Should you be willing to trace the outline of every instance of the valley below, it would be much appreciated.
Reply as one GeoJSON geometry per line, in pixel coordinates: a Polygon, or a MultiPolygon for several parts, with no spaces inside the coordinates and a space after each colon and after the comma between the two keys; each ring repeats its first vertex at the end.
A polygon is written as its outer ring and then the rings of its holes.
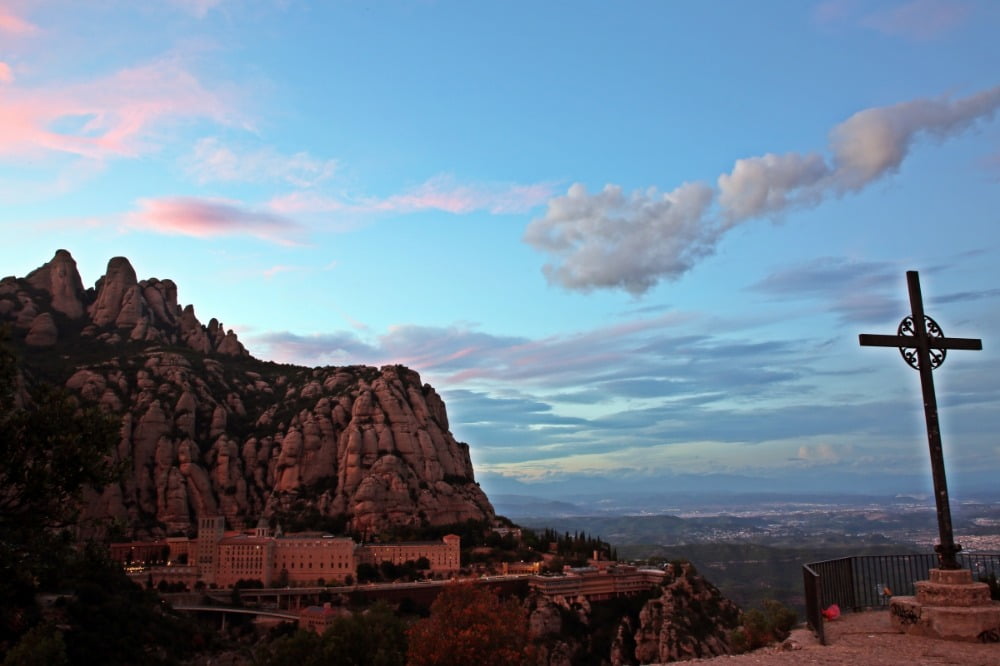
{"type": "MultiPolygon", "coordinates": [[[[801,612],[804,606],[801,566],[807,563],[855,555],[894,555],[933,552],[937,531],[935,507],[931,496],[873,496],[845,495],[790,496],[773,494],[663,494],[657,495],[598,497],[594,495],[530,500],[524,496],[495,495],[494,504],[498,514],[506,515],[519,524],[531,528],[549,527],[557,531],[597,536],[615,546],[620,560],[642,562],[688,560],[720,590],[744,608],[760,606],[764,599],[775,599],[801,612]],[[549,515],[533,515],[524,509],[532,506],[555,511],[549,515]]],[[[952,513],[956,539],[966,553],[1000,552],[1000,495],[984,492],[966,497],[952,497],[952,513]]]]}

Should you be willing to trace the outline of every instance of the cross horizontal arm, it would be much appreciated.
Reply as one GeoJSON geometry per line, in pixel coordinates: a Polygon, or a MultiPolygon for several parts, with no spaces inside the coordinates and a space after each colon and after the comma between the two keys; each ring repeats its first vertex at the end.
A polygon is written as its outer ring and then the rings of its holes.
{"type": "MultiPolygon", "coordinates": [[[[860,346],[899,347],[915,347],[916,336],[900,336],[873,334],[859,334],[860,346]]],[[[982,350],[982,339],[954,338],[928,338],[928,347],[936,349],[982,350]]]]}

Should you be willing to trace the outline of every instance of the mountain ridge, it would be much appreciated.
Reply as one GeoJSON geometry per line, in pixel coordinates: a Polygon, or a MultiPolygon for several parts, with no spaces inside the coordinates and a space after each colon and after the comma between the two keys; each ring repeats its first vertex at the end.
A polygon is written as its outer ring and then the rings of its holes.
{"type": "Polygon", "coordinates": [[[139,280],[128,258],[113,257],[93,288],[85,289],[71,253],[59,249],[51,260],[22,278],[10,276],[0,280],[0,323],[10,324],[12,341],[20,351],[27,374],[64,387],[84,403],[121,417],[121,439],[112,456],[129,467],[124,481],[90,497],[84,514],[89,518],[112,518],[132,537],[191,532],[199,515],[223,514],[232,527],[241,527],[291,511],[306,511],[350,531],[375,532],[401,526],[417,527],[496,518],[491,503],[475,481],[468,446],[451,436],[444,400],[414,371],[399,365],[310,368],[255,360],[234,334],[213,317],[207,326],[200,323],[192,305],[180,307],[174,282],[155,278],[139,280]]]}

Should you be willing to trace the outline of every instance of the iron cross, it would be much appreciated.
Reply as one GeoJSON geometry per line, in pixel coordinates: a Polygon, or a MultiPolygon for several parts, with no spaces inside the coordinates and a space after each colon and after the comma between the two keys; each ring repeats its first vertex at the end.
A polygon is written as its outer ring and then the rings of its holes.
{"type": "Polygon", "coordinates": [[[938,324],[924,313],[919,280],[917,271],[907,271],[907,280],[912,314],[901,321],[896,336],[888,335],[860,334],[859,338],[861,346],[898,347],[905,361],[920,372],[921,383],[933,478],[940,542],[935,548],[940,557],[940,569],[960,569],[955,555],[962,549],[954,541],[946,480],[932,371],[943,363],[948,349],[982,350],[981,339],[957,338],[946,338],[938,324]]]}

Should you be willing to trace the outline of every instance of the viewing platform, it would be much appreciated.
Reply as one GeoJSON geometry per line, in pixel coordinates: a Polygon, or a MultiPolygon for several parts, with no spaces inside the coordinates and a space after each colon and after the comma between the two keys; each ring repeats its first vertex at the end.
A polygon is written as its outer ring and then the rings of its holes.
{"type": "Polygon", "coordinates": [[[826,626],[822,611],[835,604],[842,611],[887,609],[893,631],[912,637],[923,637],[941,640],[997,644],[996,663],[1000,663],[1000,603],[990,598],[990,584],[980,581],[1000,578],[1000,553],[963,553],[956,557],[961,570],[939,570],[937,554],[856,556],[806,564],[803,570],[807,622],[821,643],[827,643],[826,626]]]}

